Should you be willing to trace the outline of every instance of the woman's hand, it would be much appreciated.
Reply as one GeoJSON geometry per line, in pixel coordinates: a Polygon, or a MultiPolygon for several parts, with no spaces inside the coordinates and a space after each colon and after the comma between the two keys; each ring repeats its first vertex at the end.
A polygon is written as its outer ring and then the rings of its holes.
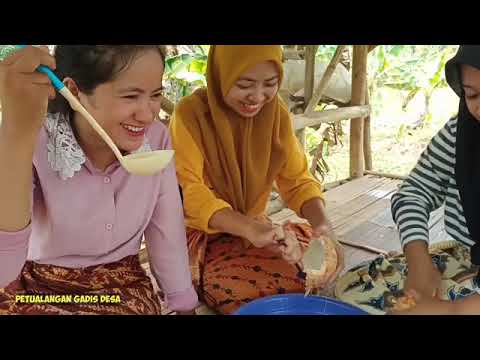
{"type": "Polygon", "coordinates": [[[453,302],[441,300],[436,297],[424,296],[414,290],[411,290],[406,293],[414,298],[416,305],[407,310],[401,311],[394,311],[387,313],[390,315],[451,315],[455,314],[455,303],[453,302]]]}
{"type": "Polygon", "coordinates": [[[17,51],[0,62],[0,101],[2,105],[2,127],[4,131],[8,130],[9,136],[15,137],[18,142],[24,135],[30,138],[36,135],[44,122],[47,110],[49,98],[55,98],[55,91],[47,75],[36,71],[38,65],[45,65],[53,69],[56,67],[54,58],[49,54],[46,46],[40,48],[29,46],[17,51]]]}
{"type": "Polygon", "coordinates": [[[267,247],[271,249],[279,246],[277,240],[281,240],[281,227],[272,224],[255,221],[252,221],[249,225],[246,231],[246,237],[248,241],[258,248],[262,248],[267,247]]]}
{"type": "Polygon", "coordinates": [[[313,230],[313,237],[321,237],[323,236],[327,238],[327,241],[332,241],[335,245],[335,249],[337,256],[337,267],[334,273],[332,273],[326,281],[323,287],[328,287],[337,279],[340,274],[344,269],[345,265],[344,247],[337,241],[330,222],[325,218],[324,222],[316,226],[313,230]]]}
{"type": "Polygon", "coordinates": [[[287,229],[283,229],[284,236],[280,244],[280,253],[284,260],[293,265],[301,261],[303,253],[299,240],[298,240],[295,232],[291,230],[287,229]]]}
{"type": "Polygon", "coordinates": [[[437,292],[440,286],[441,280],[441,274],[434,265],[428,250],[428,245],[422,241],[416,241],[407,244],[404,249],[406,256],[408,268],[408,273],[404,288],[405,292],[413,291],[424,297],[433,297],[437,292]]]}

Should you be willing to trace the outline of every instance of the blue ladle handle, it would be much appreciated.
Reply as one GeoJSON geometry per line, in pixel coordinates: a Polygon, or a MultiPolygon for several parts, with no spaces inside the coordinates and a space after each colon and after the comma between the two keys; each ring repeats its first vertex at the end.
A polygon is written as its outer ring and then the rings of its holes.
{"type": "MultiPolygon", "coordinates": [[[[40,65],[37,69],[37,71],[44,73],[49,77],[54,87],[59,91],[63,88],[65,87],[65,86],[61,80],[55,75],[51,69],[46,66],[42,65],[40,65]]],[[[21,49],[26,47],[28,45],[15,45],[16,48],[21,49]]]]}

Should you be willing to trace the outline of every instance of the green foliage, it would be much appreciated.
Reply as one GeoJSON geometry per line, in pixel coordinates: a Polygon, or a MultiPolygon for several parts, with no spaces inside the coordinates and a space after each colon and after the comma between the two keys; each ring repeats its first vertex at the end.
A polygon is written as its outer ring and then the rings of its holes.
{"type": "Polygon", "coordinates": [[[306,150],[309,154],[313,153],[318,145],[319,141],[317,132],[313,129],[309,127],[305,128],[305,144],[306,150]]]}
{"type": "MultiPolygon", "coordinates": [[[[390,124],[396,129],[392,132],[392,140],[403,144],[409,143],[411,138],[416,138],[416,132],[424,132],[417,129],[430,128],[437,120],[432,117],[430,102],[434,91],[448,86],[445,79],[444,70],[446,61],[454,55],[459,46],[445,45],[382,45],[377,47],[368,55],[368,66],[370,101],[372,108],[372,125],[376,125],[376,119],[384,113],[387,100],[384,96],[384,89],[391,89],[404,99],[398,112],[406,111],[410,102],[419,95],[424,98],[424,110],[419,112],[418,120],[413,127],[402,121],[390,124]]],[[[306,145],[308,154],[313,155],[318,145],[323,147],[322,155],[328,158],[329,166],[336,156],[336,152],[344,150],[335,149],[334,144],[325,140],[325,133],[321,134],[317,131],[310,131],[306,130],[306,145]]],[[[328,64],[338,45],[323,45],[318,47],[317,60],[328,64]]],[[[339,140],[343,137],[338,134],[339,140]]],[[[327,174],[327,178],[331,176],[327,174]]]]}
{"type": "Polygon", "coordinates": [[[339,45],[319,45],[318,49],[317,50],[316,57],[317,61],[328,64],[332,58],[338,46],[339,45]]]}
{"type": "Polygon", "coordinates": [[[193,52],[184,53],[166,58],[165,77],[167,95],[172,101],[176,102],[182,97],[190,95],[197,88],[206,86],[206,78],[205,78],[207,63],[207,58],[209,45],[196,45],[193,52]]]}
{"type": "Polygon", "coordinates": [[[405,137],[406,130],[406,126],[405,124],[401,124],[397,133],[395,137],[396,141],[399,142],[405,137]]]}
{"type": "MultiPolygon", "coordinates": [[[[397,123],[389,122],[388,142],[389,146],[398,146],[404,151],[403,147],[412,146],[421,134],[425,139],[418,140],[424,145],[431,135],[428,127],[438,126],[439,120],[432,115],[429,103],[433,93],[437,90],[447,86],[444,74],[445,62],[454,55],[459,46],[445,45],[379,45],[368,55],[368,69],[370,92],[370,103],[372,107],[372,126],[377,126],[378,115],[392,108],[390,101],[381,97],[387,90],[401,94],[404,103],[395,105],[395,111],[401,112],[405,110],[412,99],[421,93],[425,98],[425,111],[420,120],[424,126],[414,133],[401,117],[397,123]],[[391,145],[395,140],[397,145],[391,145]]],[[[177,54],[167,57],[165,69],[165,95],[174,102],[178,102],[181,97],[189,95],[199,87],[206,86],[206,70],[209,45],[179,45],[177,54]]],[[[321,130],[305,129],[307,156],[311,159],[318,145],[322,145],[322,155],[318,160],[318,172],[327,182],[345,177],[343,172],[348,170],[348,147],[334,146],[344,140],[348,146],[348,137],[342,138],[342,128],[331,127],[321,130]],[[328,156],[328,163],[324,162],[328,156]]],[[[405,170],[398,164],[389,160],[382,164],[383,154],[390,151],[374,151],[374,166],[377,170],[400,172],[405,170]]],[[[338,45],[319,45],[316,56],[317,60],[327,64],[333,56],[338,45]]],[[[0,45],[0,61],[16,49],[12,45],[0,45]]],[[[372,127],[373,143],[385,142],[372,127]]]]}
{"type": "Polygon", "coordinates": [[[374,87],[390,87],[398,90],[413,91],[423,90],[430,94],[436,87],[443,87],[447,86],[444,74],[444,69],[446,61],[453,56],[458,46],[434,45],[427,46],[421,45],[383,45],[378,47],[369,55],[368,62],[369,81],[374,83],[374,87]]]}
{"type": "Polygon", "coordinates": [[[0,61],[7,57],[10,54],[15,51],[15,47],[12,45],[0,45],[0,61]]]}
{"type": "Polygon", "coordinates": [[[447,87],[444,72],[445,62],[454,55],[459,46],[443,45],[381,45],[370,53],[368,59],[368,67],[370,95],[374,118],[377,114],[383,99],[379,96],[380,92],[376,89],[387,88],[395,89],[406,94],[401,108],[405,111],[410,102],[419,94],[425,98],[425,108],[418,121],[418,126],[422,127],[431,123],[430,103],[431,95],[435,89],[447,87]]]}

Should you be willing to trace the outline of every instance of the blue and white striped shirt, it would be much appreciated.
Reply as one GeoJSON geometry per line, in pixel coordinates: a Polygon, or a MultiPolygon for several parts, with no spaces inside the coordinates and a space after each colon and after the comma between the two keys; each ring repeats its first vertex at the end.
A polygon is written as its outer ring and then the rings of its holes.
{"type": "Polygon", "coordinates": [[[445,204],[445,230],[454,239],[470,247],[475,243],[471,238],[468,230],[455,177],[457,119],[451,119],[445,125],[433,138],[421,156],[417,164],[396,193],[392,196],[391,205],[393,219],[397,225],[399,231],[402,248],[411,241],[418,240],[429,242],[429,229],[428,224],[430,213],[445,204]]]}

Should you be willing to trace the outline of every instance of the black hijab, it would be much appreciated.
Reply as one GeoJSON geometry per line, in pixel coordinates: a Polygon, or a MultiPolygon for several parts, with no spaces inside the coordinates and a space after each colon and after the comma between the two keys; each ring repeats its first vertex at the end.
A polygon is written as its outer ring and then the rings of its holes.
{"type": "Polygon", "coordinates": [[[467,225],[470,235],[475,242],[471,249],[471,259],[473,264],[480,265],[480,218],[477,213],[480,209],[480,122],[474,118],[467,107],[461,77],[460,66],[464,64],[472,66],[480,70],[480,45],[461,45],[456,55],[447,62],[445,69],[446,79],[449,85],[456,93],[460,97],[456,138],[456,155],[455,176],[467,225]]]}

